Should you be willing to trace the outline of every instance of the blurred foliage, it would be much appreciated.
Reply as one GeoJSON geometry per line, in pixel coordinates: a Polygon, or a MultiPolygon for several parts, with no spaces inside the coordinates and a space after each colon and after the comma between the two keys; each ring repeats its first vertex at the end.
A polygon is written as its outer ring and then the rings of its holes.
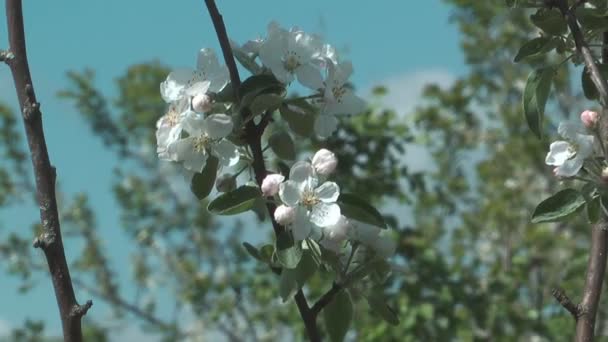
{"type": "MultiPolygon", "coordinates": [[[[340,162],[336,178],[344,188],[377,204],[398,203],[394,216],[387,217],[398,234],[398,248],[391,277],[383,290],[400,316],[400,325],[391,327],[359,300],[353,327],[346,340],[427,341],[461,340],[466,341],[571,340],[574,325],[571,317],[550,296],[552,286],[564,287],[574,301],[581,292],[588,245],[589,226],[582,219],[572,224],[531,225],[528,220],[535,205],[559,186],[543,163],[548,144],[530,135],[521,111],[521,91],[531,67],[511,62],[522,44],[531,38],[530,10],[508,10],[502,1],[445,0],[452,8],[452,21],[460,30],[462,51],[469,71],[448,87],[429,85],[424,92],[424,102],[412,113],[398,113],[392,109],[374,108],[362,115],[345,120],[336,134],[326,141],[296,141],[297,149],[304,156],[322,146],[337,152],[340,162]],[[402,157],[411,142],[424,146],[435,163],[425,171],[410,172],[402,157]],[[404,217],[407,208],[413,208],[413,217],[404,217]]],[[[271,241],[269,222],[255,223],[252,216],[222,224],[206,211],[206,201],[195,201],[178,169],[157,160],[155,153],[155,122],[166,109],[157,88],[170,69],[157,62],[134,65],[116,80],[117,94],[113,99],[97,89],[93,70],[68,72],[71,87],[58,94],[73,103],[94,134],[117,156],[112,188],[119,210],[115,213],[94,213],[86,194],[78,194],[62,202],[62,219],[65,235],[81,248],[71,267],[75,287],[110,305],[115,319],[106,322],[96,317],[95,306],[86,320],[90,341],[106,341],[116,321],[139,321],[143,330],[171,341],[218,334],[231,341],[302,340],[303,326],[294,305],[280,303],[277,277],[265,265],[250,258],[242,247],[243,236],[260,236],[260,241],[271,241]],[[131,242],[130,259],[119,265],[110,262],[114,246],[103,237],[107,227],[98,227],[95,215],[118,215],[125,236],[131,242]],[[127,266],[131,269],[130,279],[119,277],[127,266]]],[[[14,114],[7,108],[0,107],[0,149],[4,162],[0,164],[0,205],[10,205],[32,191],[14,114]]],[[[0,255],[7,272],[20,278],[25,292],[33,285],[33,273],[46,270],[39,255],[31,251],[32,234],[0,231],[0,255]]],[[[563,69],[554,81],[555,96],[549,102],[545,137],[554,134],[556,122],[584,109],[574,70],[563,69]]],[[[306,292],[310,303],[331,286],[330,273],[320,271],[309,280],[306,292]]],[[[12,334],[15,341],[40,341],[44,325],[30,320],[12,334]]],[[[606,328],[607,306],[603,295],[597,328],[601,335],[606,328]]],[[[531,58],[530,66],[560,62],[552,55],[531,58]]],[[[278,119],[269,126],[269,132],[285,127],[278,119]]],[[[389,90],[379,87],[374,95],[380,98],[389,90]]],[[[278,168],[272,157],[267,165],[278,168]]]]}

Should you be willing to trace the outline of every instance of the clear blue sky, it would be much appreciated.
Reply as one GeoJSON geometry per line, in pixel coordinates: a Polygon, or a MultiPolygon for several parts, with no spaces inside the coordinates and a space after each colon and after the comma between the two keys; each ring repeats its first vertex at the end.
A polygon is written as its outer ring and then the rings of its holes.
{"type": "MultiPolygon", "coordinates": [[[[116,205],[109,190],[115,160],[91,134],[73,108],[55,97],[56,92],[66,87],[65,71],[73,69],[81,70],[87,66],[96,70],[100,88],[108,94],[114,94],[113,80],[131,64],[144,61],[157,60],[172,66],[194,66],[197,51],[203,47],[219,48],[212,25],[201,0],[162,1],[136,0],[60,1],[25,1],[24,10],[30,65],[38,97],[43,109],[45,129],[52,162],[57,167],[59,183],[67,194],[86,191],[97,214],[101,237],[114,250],[112,261],[123,266],[127,241],[121,236],[116,205]]],[[[457,28],[449,24],[449,7],[437,0],[418,1],[414,6],[408,1],[381,0],[371,1],[324,0],[294,1],[267,0],[263,1],[217,1],[231,37],[240,42],[265,34],[267,23],[275,19],[284,26],[298,26],[309,32],[322,33],[330,43],[346,51],[355,66],[354,83],[361,89],[367,89],[376,84],[387,83],[400,89],[415,90],[427,75],[459,75],[465,70],[458,46],[457,28]]],[[[16,294],[17,282],[2,275],[0,279],[0,320],[19,325],[26,317],[46,320],[50,332],[59,332],[58,312],[49,279],[43,278],[36,289],[24,296],[16,294]]],[[[9,230],[25,229],[39,215],[34,208],[12,208],[0,212],[0,239],[9,230]]],[[[7,68],[0,66],[0,101],[18,108],[7,68]]],[[[0,8],[0,49],[7,46],[4,6],[0,8]]],[[[106,312],[98,299],[91,314],[101,318],[106,312]]],[[[415,99],[417,94],[402,94],[401,99],[415,99]]],[[[75,255],[67,245],[68,257],[75,255]]],[[[124,279],[129,269],[120,271],[124,279]]],[[[77,299],[87,299],[81,292],[77,299]]]]}

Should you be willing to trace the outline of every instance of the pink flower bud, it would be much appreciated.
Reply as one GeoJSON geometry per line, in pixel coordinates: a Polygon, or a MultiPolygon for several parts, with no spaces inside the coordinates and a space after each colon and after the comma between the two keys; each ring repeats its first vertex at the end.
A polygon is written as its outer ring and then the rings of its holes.
{"type": "Polygon", "coordinates": [[[202,113],[206,113],[211,111],[213,106],[213,102],[211,98],[206,94],[196,94],[192,99],[192,109],[196,112],[202,113]]]}
{"type": "Polygon", "coordinates": [[[276,195],[278,193],[281,182],[283,182],[285,178],[283,175],[277,174],[268,174],[264,179],[262,183],[261,188],[262,192],[265,197],[272,196],[276,195]]]}
{"type": "Polygon", "coordinates": [[[599,120],[599,114],[594,111],[586,110],[582,112],[580,116],[581,120],[586,128],[591,129],[595,128],[599,120]]]}
{"type": "Polygon", "coordinates": [[[334,153],[326,149],[321,149],[315,153],[312,160],[312,164],[318,174],[326,176],[332,173],[336,169],[338,161],[334,153]]]}
{"type": "Polygon", "coordinates": [[[282,225],[286,225],[293,222],[295,218],[295,208],[286,206],[284,205],[280,205],[275,209],[274,216],[275,220],[280,224],[282,225]]]}

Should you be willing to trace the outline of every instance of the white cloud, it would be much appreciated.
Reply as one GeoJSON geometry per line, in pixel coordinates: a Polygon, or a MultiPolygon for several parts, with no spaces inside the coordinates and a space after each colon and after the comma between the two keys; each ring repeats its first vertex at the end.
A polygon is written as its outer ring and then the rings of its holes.
{"type": "Polygon", "coordinates": [[[421,104],[421,97],[424,87],[429,84],[437,84],[442,88],[451,85],[455,79],[455,75],[444,69],[438,68],[429,69],[406,73],[394,76],[375,82],[372,86],[377,86],[382,85],[388,89],[388,94],[382,98],[381,105],[394,109],[401,114],[406,114],[411,112],[416,106],[421,104]]]}
{"type": "Polygon", "coordinates": [[[12,327],[10,323],[7,321],[0,318],[0,337],[4,337],[8,336],[11,332],[12,331],[12,327]]]}

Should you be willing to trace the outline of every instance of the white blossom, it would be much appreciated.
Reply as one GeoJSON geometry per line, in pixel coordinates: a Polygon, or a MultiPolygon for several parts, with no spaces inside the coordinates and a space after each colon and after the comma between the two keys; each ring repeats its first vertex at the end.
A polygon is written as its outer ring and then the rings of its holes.
{"type": "Polygon", "coordinates": [[[293,236],[295,240],[302,240],[308,237],[312,229],[312,224],[321,227],[327,227],[336,224],[341,217],[340,208],[336,202],[339,196],[339,188],[337,184],[333,182],[326,182],[318,186],[318,180],[310,163],[301,161],[293,165],[290,171],[289,180],[281,184],[279,192],[280,197],[283,203],[288,206],[296,209],[295,217],[292,227],[293,236]]]}
{"type": "Polygon", "coordinates": [[[339,252],[343,244],[347,237],[348,231],[351,225],[349,221],[346,217],[342,215],[336,224],[328,226],[323,229],[323,238],[320,242],[324,247],[337,253],[339,252]]]}
{"type": "Polygon", "coordinates": [[[172,156],[169,155],[168,150],[168,146],[177,141],[182,132],[184,119],[188,116],[194,114],[189,108],[187,101],[183,99],[174,102],[170,104],[167,113],[160,118],[157,122],[157,129],[156,133],[157,145],[157,153],[160,159],[167,160],[174,160],[172,156]]]}
{"type": "Polygon", "coordinates": [[[165,81],[161,83],[160,88],[163,99],[168,103],[179,100],[185,97],[189,98],[198,94],[204,94],[208,91],[217,92],[221,90],[227,83],[229,74],[226,67],[219,64],[216,54],[210,49],[206,48],[199,51],[196,69],[191,69],[185,68],[173,70],[167,77],[165,81]]]}
{"type": "Polygon", "coordinates": [[[321,40],[317,37],[296,29],[286,30],[281,28],[277,23],[273,22],[268,25],[268,37],[259,48],[259,55],[260,59],[265,66],[269,68],[278,80],[286,84],[290,83],[297,77],[298,81],[306,87],[313,89],[318,89],[322,87],[323,82],[321,73],[316,64],[320,58],[322,52],[329,50],[323,44],[321,40]]]}
{"type": "Polygon", "coordinates": [[[230,117],[224,114],[213,114],[207,117],[198,114],[194,114],[184,119],[183,128],[188,136],[178,139],[168,147],[168,152],[171,156],[172,160],[181,161],[186,169],[195,172],[201,172],[210,153],[218,158],[222,166],[233,166],[239,161],[239,154],[235,145],[224,138],[232,132],[233,124],[230,117]]]}
{"type": "Polygon", "coordinates": [[[337,129],[337,119],[334,115],[345,114],[358,114],[366,109],[366,102],[361,98],[356,95],[348,84],[348,79],[353,71],[351,62],[344,62],[337,64],[331,62],[327,63],[328,69],[328,73],[322,93],[322,99],[318,100],[321,106],[321,110],[314,124],[315,131],[319,137],[328,137],[337,129]]]}
{"type": "Polygon", "coordinates": [[[550,150],[547,155],[545,161],[547,165],[551,165],[556,167],[554,170],[556,176],[569,177],[576,175],[582,167],[586,158],[592,155],[593,151],[594,139],[592,135],[581,134],[578,129],[574,124],[562,122],[558,128],[558,132],[565,140],[556,141],[550,144],[550,150]]]}

